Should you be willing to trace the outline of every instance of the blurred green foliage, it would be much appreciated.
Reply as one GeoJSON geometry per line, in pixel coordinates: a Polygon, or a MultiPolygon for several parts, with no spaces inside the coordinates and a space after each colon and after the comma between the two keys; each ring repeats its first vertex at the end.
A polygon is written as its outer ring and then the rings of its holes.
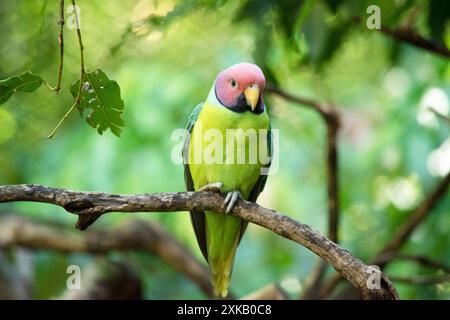
{"type": "MultiPolygon", "coordinates": [[[[339,138],[339,156],[342,220],[339,231],[343,246],[362,259],[368,260],[387,243],[414,207],[423,199],[449,167],[449,125],[426,109],[430,106],[443,113],[450,113],[450,65],[446,59],[394,40],[365,27],[366,9],[370,4],[380,5],[383,25],[390,28],[412,28],[425,37],[448,46],[450,42],[450,1],[392,1],[322,0],[170,1],[95,1],[79,0],[86,66],[90,70],[101,69],[119,84],[125,107],[123,115],[126,124],[120,138],[107,134],[99,135],[73,112],[52,140],[44,139],[73,102],[69,87],[79,76],[79,49],[75,30],[65,29],[65,60],[61,93],[57,96],[42,86],[36,92],[16,94],[0,107],[0,184],[35,183],[73,189],[123,193],[184,190],[183,169],[171,161],[171,152],[176,142],[171,140],[172,130],[183,127],[191,110],[207,95],[217,73],[225,67],[240,61],[254,61],[262,67],[269,81],[293,93],[320,101],[332,101],[342,114],[342,128],[339,138]],[[351,20],[355,15],[362,18],[360,24],[351,20]]],[[[271,177],[258,202],[310,225],[322,232],[326,232],[325,128],[319,116],[312,111],[267,95],[266,99],[275,129],[280,129],[280,172],[271,177]]],[[[54,1],[11,1],[0,3],[0,80],[30,70],[52,84],[56,82],[58,63],[58,4],[54,1]]],[[[318,259],[307,250],[252,224],[238,249],[231,289],[239,296],[277,280],[293,295],[297,295],[303,281],[318,259]]],[[[145,254],[112,252],[113,259],[131,262],[143,279],[146,298],[205,298],[195,286],[155,257],[145,254]]],[[[450,198],[449,192],[404,246],[404,253],[423,254],[450,265],[450,198]]],[[[64,290],[67,264],[86,265],[92,258],[87,255],[36,251],[31,254],[33,298],[53,298],[64,290]]],[[[138,216],[158,221],[201,259],[187,214],[167,214],[149,213],[138,216]]],[[[2,212],[16,212],[46,221],[74,224],[75,218],[58,208],[42,204],[17,203],[0,206],[2,212]]],[[[396,284],[403,299],[450,299],[450,285],[418,286],[396,284]]],[[[438,273],[413,263],[401,261],[389,265],[387,275],[409,276],[438,273]]],[[[108,214],[92,226],[107,228],[131,217],[127,214],[108,214]]],[[[2,259],[0,265],[13,262],[2,259]]]]}

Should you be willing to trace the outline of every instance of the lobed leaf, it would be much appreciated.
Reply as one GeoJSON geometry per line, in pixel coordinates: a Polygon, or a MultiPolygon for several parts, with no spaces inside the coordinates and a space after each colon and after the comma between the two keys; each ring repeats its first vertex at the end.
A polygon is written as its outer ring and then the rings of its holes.
{"type": "MultiPolygon", "coordinates": [[[[77,107],[81,114],[86,120],[90,126],[97,129],[98,133],[102,134],[108,127],[115,136],[120,136],[121,131],[125,124],[121,117],[124,107],[124,103],[120,95],[120,88],[116,81],[110,80],[102,70],[98,69],[93,72],[89,71],[84,75],[83,84],[79,103],[77,107]]],[[[78,95],[80,80],[78,80],[71,85],[70,90],[75,99],[78,95]]]]}

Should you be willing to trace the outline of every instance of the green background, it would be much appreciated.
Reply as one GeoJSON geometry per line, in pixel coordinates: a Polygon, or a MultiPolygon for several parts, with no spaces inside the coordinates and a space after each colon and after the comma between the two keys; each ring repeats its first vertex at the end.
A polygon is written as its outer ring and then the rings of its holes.
{"type": "MultiPolygon", "coordinates": [[[[34,93],[18,93],[0,108],[0,184],[33,183],[72,189],[122,193],[184,191],[183,168],[171,162],[172,130],[184,127],[191,110],[206,97],[217,73],[231,64],[243,61],[255,62],[262,67],[269,82],[300,96],[335,104],[342,115],[342,127],[339,137],[341,220],[339,232],[342,246],[366,262],[385,245],[413,209],[437,184],[449,162],[449,123],[422,110],[429,105],[449,114],[450,66],[447,59],[394,40],[379,32],[365,28],[366,9],[369,4],[379,4],[382,24],[393,29],[410,27],[436,42],[450,44],[449,5],[446,1],[237,1],[79,1],[86,69],[100,68],[119,84],[125,105],[124,118],[126,125],[119,139],[108,130],[101,136],[74,111],[52,140],[44,140],[74,100],[68,88],[79,76],[79,52],[75,30],[66,29],[62,91],[57,96],[43,86],[34,93]],[[447,142],[447,158],[440,158],[440,172],[434,156],[447,142]],[[354,23],[352,16],[362,16],[362,23],[354,23]]],[[[327,215],[325,145],[326,129],[320,117],[313,111],[267,94],[265,98],[272,120],[272,127],[280,130],[280,170],[270,178],[258,202],[326,233],[327,215]]],[[[52,84],[56,82],[58,62],[58,2],[41,1],[2,1],[0,5],[0,79],[31,69],[52,84]]],[[[318,258],[306,249],[257,226],[250,225],[237,253],[231,288],[238,297],[276,281],[295,298],[318,258]]],[[[144,253],[111,252],[109,256],[116,261],[127,261],[137,270],[143,281],[145,298],[185,298],[202,299],[206,296],[193,284],[155,257],[144,253]]],[[[32,298],[57,297],[65,288],[67,264],[87,265],[93,257],[83,254],[64,254],[43,250],[28,251],[32,298]]],[[[448,190],[440,203],[407,241],[401,252],[419,254],[450,264],[450,194],[448,190]]],[[[91,228],[108,228],[135,217],[157,221],[201,260],[188,214],[143,213],[132,214],[106,214],[91,228]]],[[[43,204],[16,203],[0,205],[0,212],[14,212],[43,221],[74,225],[77,218],[56,207],[43,204]]],[[[395,283],[402,299],[450,299],[450,284],[420,286],[395,283]]],[[[389,265],[385,273],[396,276],[432,275],[441,273],[410,262],[396,262],[389,265]]],[[[20,264],[18,248],[9,248],[0,254],[0,270],[20,264]]]]}

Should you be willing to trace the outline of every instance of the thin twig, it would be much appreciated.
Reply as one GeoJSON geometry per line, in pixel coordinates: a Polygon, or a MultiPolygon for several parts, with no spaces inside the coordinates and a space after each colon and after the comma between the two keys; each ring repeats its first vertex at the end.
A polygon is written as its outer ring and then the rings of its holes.
{"type": "Polygon", "coordinates": [[[442,113],[431,107],[427,108],[437,116],[441,118],[449,123],[450,123],[450,117],[442,113]]]}
{"type": "Polygon", "coordinates": [[[64,25],[65,22],[64,17],[64,0],[60,0],[59,9],[59,13],[58,24],[60,27],[58,36],[59,56],[59,63],[58,70],[57,83],[55,87],[52,87],[48,82],[43,79],[42,78],[43,83],[47,86],[49,90],[54,91],[58,94],[61,89],[62,74],[63,68],[64,45],[64,35],[63,37],[64,25]]]}
{"type": "MultiPolygon", "coordinates": [[[[84,53],[83,55],[84,49],[81,33],[80,27],[78,14],[76,8],[74,11],[76,26],[76,30],[79,44],[80,56],[80,80],[82,79],[85,72],[84,59],[84,53]]],[[[72,0],[72,4],[75,9],[76,7],[75,0],[72,0]]],[[[82,86],[80,84],[80,88],[79,92],[81,92],[81,88],[82,86]]]]}
{"type": "Polygon", "coordinates": [[[64,115],[57,125],[52,131],[46,138],[49,139],[53,138],[53,137],[61,125],[66,119],[70,113],[74,110],[74,108],[78,106],[81,100],[81,95],[84,83],[85,68],[84,61],[84,48],[82,40],[78,14],[76,8],[75,0],[72,0],[72,4],[74,7],[74,14],[76,25],[76,29],[79,46],[80,56],[80,74],[79,87],[77,95],[73,104],[64,115]]]}
{"type": "Polygon", "coordinates": [[[78,96],[72,105],[66,112],[60,120],[56,126],[52,131],[46,138],[46,139],[50,139],[53,138],[54,135],[61,125],[67,118],[77,105],[78,105],[79,101],[78,96]]]}
{"type": "Polygon", "coordinates": [[[60,27],[58,39],[58,41],[60,52],[60,56],[58,72],[57,84],[55,90],[57,93],[60,91],[61,87],[62,74],[63,68],[64,46],[64,35],[63,37],[64,25],[65,22],[64,17],[64,0],[60,0],[60,7],[59,18],[58,23],[60,27]]]}
{"type": "MultiPolygon", "coordinates": [[[[94,192],[82,192],[36,185],[9,185],[0,187],[0,202],[29,201],[53,204],[59,206],[72,213],[78,215],[77,228],[84,229],[95,222],[100,216],[108,212],[150,212],[189,211],[195,210],[206,211],[214,211],[225,215],[224,196],[213,192],[191,192],[153,193],[134,195],[119,195],[94,192]]],[[[309,226],[296,221],[275,211],[264,208],[255,203],[239,200],[229,214],[263,227],[283,237],[291,240],[307,248],[332,265],[337,272],[341,274],[360,291],[364,299],[398,299],[398,293],[384,274],[363,263],[357,258],[351,255],[349,251],[342,248],[309,226]],[[366,283],[373,277],[373,272],[379,272],[381,280],[381,288],[373,288],[366,283]]]]}

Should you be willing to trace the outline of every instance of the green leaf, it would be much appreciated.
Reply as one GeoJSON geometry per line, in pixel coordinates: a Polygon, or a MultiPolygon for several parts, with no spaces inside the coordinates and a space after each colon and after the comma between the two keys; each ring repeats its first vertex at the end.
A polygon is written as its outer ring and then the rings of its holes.
{"type": "MultiPolygon", "coordinates": [[[[124,103],[120,95],[120,88],[117,82],[109,79],[103,71],[99,69],[92,72],[88,71],[84,76],[80,102],[77,107],[81,114],[86,120],[90,126],[97,129],[98,133],[102,134],[108,127],[115,136],[120,136],[121,131],[125,124],[121,117],[124,107],[124,103]]],[[[80,81],[78,80],[71,85],[70,90],[75,99],[78,94],[80,81]]]]}
{"type": "Polygon", "coordinates": [[[13,76],[4,80],[0,80],[0,105],[8,101],[11,96],[16,92],[32,92],[39,88],[43,81],[41,77],[28,71],[19,75],[13,76]]]}

